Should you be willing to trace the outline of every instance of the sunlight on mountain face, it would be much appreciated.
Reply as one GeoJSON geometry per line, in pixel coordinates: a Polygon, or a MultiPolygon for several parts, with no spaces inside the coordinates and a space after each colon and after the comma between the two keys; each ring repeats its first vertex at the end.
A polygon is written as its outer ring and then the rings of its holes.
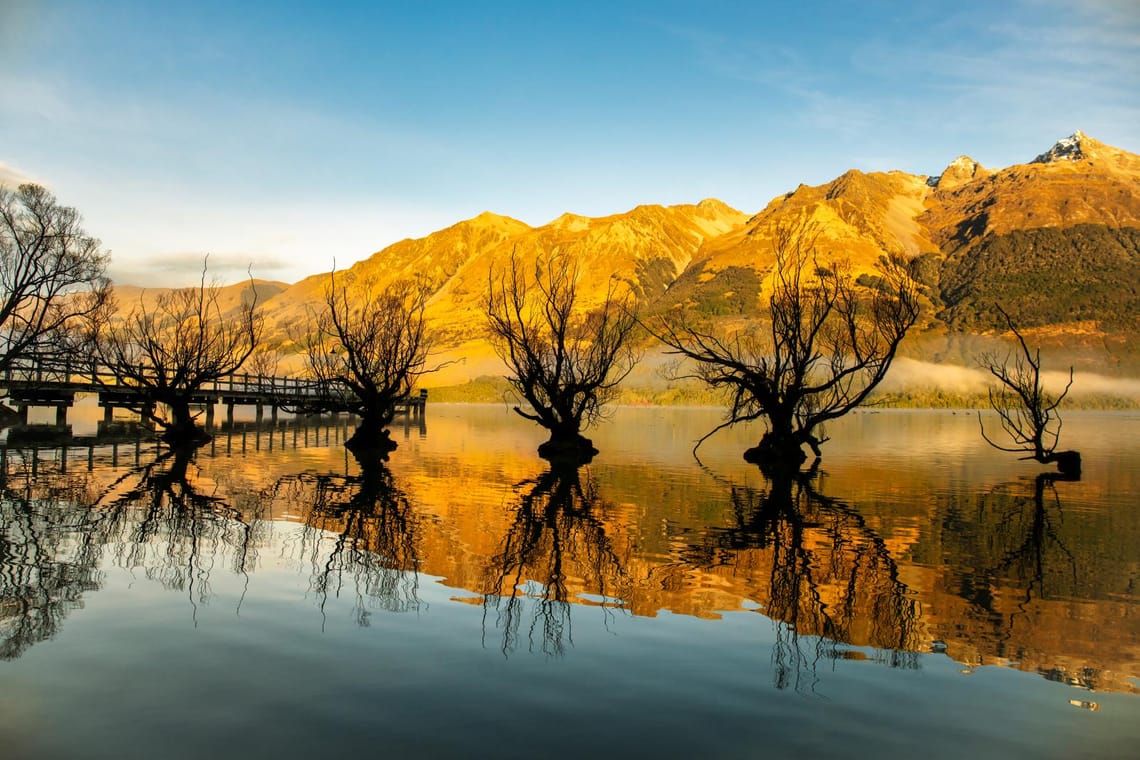
{"type": "MultiPolygon", "coordinates": [[[[579,306],[585,310],[599,303],[614,282],[634,293],[644,315],[683,305],[718,320],[746,320],[760,315],[772,260],[773,229],[805,216],[817,225],[820,262],[850,260],[855,273],[873,274],[882,256],[896,253],[908,258],[927,300],[923,318],[902,347],[912,359],[946,366],[946,378],[972,365],[972,358],[946,350],[953,334],[966,341],[1000,333],[1005,327],[995,320],[992,304],[1000,303],[1021,327],[1043,337],[1043,347],[1085,371],[1104,372],[1103,345],[1113,347],[1112,373],[1140,372],[1140,297],[1130,289],[1140,274],[1140,156],[1108,146],[1078,132],[1029,162],[993,171],[962,155],[936,177],[851,170],[823,186],[798,186],[751,217],[715,199],[673,206],[643,205],[623,213],[594,218],[567,213],[538,228],[488,211],[422,238],[401,241],[338,274],[342,281],[368,280],[381,285],[399,279],[418,279],[431,292],[427,313],[441,357],[460,361],[424,383],[431,386],[453,385],[500,371],[487,340],[483,302],[490,278],[501,276],[512,254],[529,267],[539,256],[555,251],[580,263],[579,306]]],[[[291,337],[321,303],[330,278],[324,273],[291,285],[259,282],[256,287],[269,342],[289,347],[291,337]]],[[[226,302],[235,304],[248,287],[237,284],[226,302]]],[[[139,296],[128,290],[119,301],[125,308],[139,296]]],[[[287,356],[285,366],[301,366],[287,356]]]]}

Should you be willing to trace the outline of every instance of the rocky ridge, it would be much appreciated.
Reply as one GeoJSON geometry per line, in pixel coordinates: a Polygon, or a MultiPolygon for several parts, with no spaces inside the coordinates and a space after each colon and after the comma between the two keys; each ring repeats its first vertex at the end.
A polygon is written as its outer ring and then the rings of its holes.
{"type": "MultiPolygon", "coordinates": [[[[482,311],[488,280],[500,274],[513,254],[530,267],[538,256],[554,252],[576,259],[582,272],[579,284],[583,304],[597,303],[617,277],[648,311],[687,305],[714,317],[751,318],[761,313],[763,287],[773,262],[772,231],[786,221],[805,217],[817,225],[821,260],[847,259],[857,273],[871,272],[885,253],[908,258],[928,300],[925,334],[984,333],[997,329],[993,304],[1000,303],[1026,328],[1049,330],[1062,343],[1067,335],[1125,346],[1140,328],[1140,157],[1076,132],[1029,162],[993,170],[964,155],[953,159],[938,176],[852,170],[821,186],[800,185],[750,216],[715,199],[673,206],[643,205],[622,213],[592,218],[568,213],[537,227],[489,211],[422,238],[397,242],[338,274],[344,281],[369,280],[381,285],[400,278],[418,278],[430,291],[428,314],[442,345],[460,354],[488,354],[482,311]]],[[[309,310],[319,306],[330,276],[326,273],[265,291],[262,306],[270,340],[288,347],[288,333],[303,327],[309,310]]]]}

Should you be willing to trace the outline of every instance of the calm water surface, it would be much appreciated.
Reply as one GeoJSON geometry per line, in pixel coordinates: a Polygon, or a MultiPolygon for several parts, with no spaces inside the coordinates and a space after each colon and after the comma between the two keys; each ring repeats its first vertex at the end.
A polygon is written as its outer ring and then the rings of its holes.
{"type": "Polygon", "coordinates": [[[499,407],[431,405],[424,426],[399,430],[400,447],[387,463],[357,461],[342,448],[343,426],[223,434],[189,459],[141,445],[4,450],[0,526],[0,756],[8,758],[339,756],[351,752],[396,756],[923,757],[1137,757],[1140,738],[1140,415],[1069,414],[1063,441],[1085,455],[1083,480],[1049,482],[1039,467],[985,447],[969,413],[888,411],[859,413],[832,426],[820,471],[800,482],[771,482],[739,458],[759,431],[732,430],[711,438],[694,461],[691,443],[719,420],[712,410],[622,409],[592,435],[602,454],[576,473],[550,472],[534,454],[541,432],[499,407]]]}

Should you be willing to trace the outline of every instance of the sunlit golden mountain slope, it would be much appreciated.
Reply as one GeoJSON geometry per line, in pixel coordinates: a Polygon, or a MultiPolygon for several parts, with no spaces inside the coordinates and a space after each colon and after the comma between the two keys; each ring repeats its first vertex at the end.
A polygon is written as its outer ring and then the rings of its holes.
{"type": "MultiPolygon", "coordinates": [[[[344,271],[344,281],[370,280],[380,285],[402,278],[420,278],[430,290],[428,316],[438,329],[443,344],[453,345],[484,338],[483,304],[490,274],[501,273],[513,254],[529,268],[540,255],[557,252],[578,262],[581,271],[580,290],[584,306],[599,302],[612,278],[617,277],[646,300],[660,295],[688,265],[704,241],[732,230],[745,221],[746,215],[712,199],[694,205],[640,206],[624,214],[595,218],[564,214],[547,225],[533,228],[516,220],[487,212],[421,239],[398,242],[344,271]]],[[[283,331],[304,321],[306,309],[319,304],[330,277],[326,274],[306,278],[269,301],[264,308],[272,329],[283,331]]]]}
{"type": "MultiPolygon", "coordinates": [[[[224,318],[234,314],[245,304],[256,296],[255,305],[263,306],[276,296],[292,287],[288,283],[253,279],[221,287],[218,292],[216,306],[224,318]]],[[[117,308],[122,312],[127,312],[141,307],[150,310],[154,309],[160,297],[171,291],[164,288],[146,288],[129,285],[115,285],[114,292],[117,308]]]]}
{"type": "MultiPolygon", "coordinates": [[[[419,239],[400,241],[337,274],[346,282],[369,279],[381,286],[396,279],[417,278],[429,289],[428,317],[436,329],[437,345],[468,361],[462,375],[482,374],[492,354],[487,343],[482,309],[489,278],[502,272],[513,253],[529,268],[538,256],[556,252],[576,260],[581,268],[580,299],[585,306],[597,303],[615,280],[631,290],[648,312],[686,303],[713,317],[749,318],[758,314],[773,260],[772,232],[779,224],[806,217],[818,225],[820,258],[849,260],[856,273],[872,270],[885,253],[908,257],[929,301],[927,332],[985,333],[1001,327],[996,305],[1002,306],[1023,327],[1068,339],[1127,346],[1140,329],[1140,196],[1140,156],[1104,144],[1078,132],[1027,163],[994,170],[962,155],[936,176],[850,170],[823,186],[799,186],[750,216],[711,198],[692,205],[642,205],[624,213],[594,218],[565,214],[538,228],[490,211],[419,239]]],[[[319,306],[330,276],[325,272],[287,287],[271,282],[260,292],[269,342],[282,345],[306,327],[308,312],[319,306]]],[[[126,304],[138,296],[123,292],[119,300],[126,304]]]]}
{"type": "Polygon", "coordinates": [[[1082,224],[1094,224],[1117,228],[1140,227],[1140,156],[1108,146],[1078,131],[1029,163],[994,171],[983,168],[967,156],[958,157],[941,176],[930,180],[933,186],[928,210],[920,220],[941,247],[965,243],[988,234],[1001,235],[1014,231],[1046,227],[1067,228],[1082,224]]]}

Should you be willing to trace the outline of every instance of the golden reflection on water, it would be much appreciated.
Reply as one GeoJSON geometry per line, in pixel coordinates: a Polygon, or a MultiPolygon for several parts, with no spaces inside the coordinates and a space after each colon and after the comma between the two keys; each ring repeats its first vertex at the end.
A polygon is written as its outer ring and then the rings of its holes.
{"type": "Polygon", "coordinates": [[[484,641],[508,654],[521,648],[562,656],[573,643],[573,624],[603,625],[615,615],[655,616],[662,611],[713,619],[728,610],[756,609],[779,624],[772,674],[778,686],[789,686],[822,657],[871,657],[897,667],[914,667],[920,652],[943,652],[968,667],[999,663],[1091,689],[1132,691],[1140,668],[1140,629],[1135,582],[1140,571],[1138,473],[1126,464],[1139,447],[1130,418],[1109,415],[1069,423],[1070,445],[1087,450],[1085,479],[1075,483],[1034,476],[1040,471],[980,447],[974,418],[942,413],[863,414],[835,426],[821,469],[797,479],[771,481],[738,459],[750,433],[739,430],[713,440],[696,463],[690,444],[716,420],[714,411],[622,410],[593,436],[603,455],[579,470],[551,470],[532,453],[542,435],[497,407],[430,408],[425,429],[396,427],[400,447],[388,461],[352,458],[342,447],[344,423],[300,433],[289,429],[222,436],[193,455],[127,451],[111,462],[108,453],[6,451],[0,562],[0,657],[11,658],[55,633],[85,594],[98,591],[104,562],[140,570],[163,585],[208,601],[211,572],[256,573],[264,553],[288,557],[322,610],[327,595],[352,593],[360,625],[376,613],[418,610],[421,575],[438,577],[484,609],[484,641]]]}

